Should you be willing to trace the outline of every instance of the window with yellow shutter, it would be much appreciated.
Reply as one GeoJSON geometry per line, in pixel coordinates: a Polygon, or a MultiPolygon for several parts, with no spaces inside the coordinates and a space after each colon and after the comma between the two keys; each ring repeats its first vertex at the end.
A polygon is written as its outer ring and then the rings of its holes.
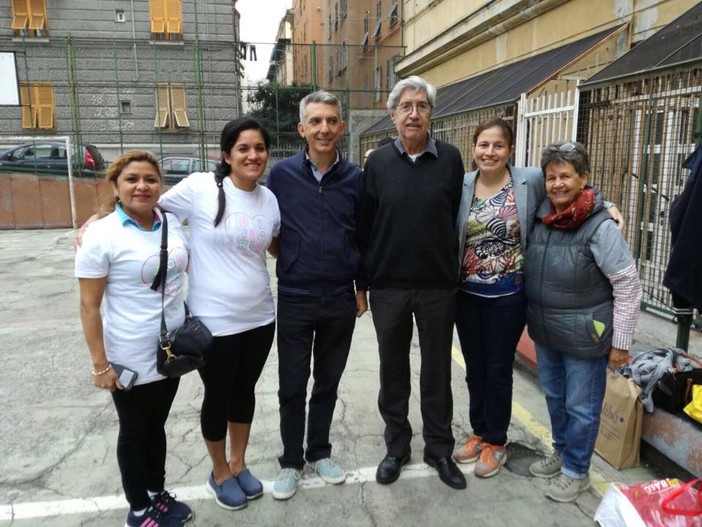
{"type": "Polygon", "coordinates": [[[182,40],[182,12],[180,0],[150,0],[151,36],[152,40],[182,40]]]}
{"type": "Polygon", "coordinates": [[[186,111],[186,101],[185,86],[181,84],[170,84],[172,109],[175,126],[179,128],[188,128],[190,125],[186,111]]]}
{"type": "Polygon", "coordinates": [[[20,83],[20,101],[22,109],[22,127],[25,129],[53,129],[56,127],[55,122],[55,107],[53,91],[53,86],[49,83],[20,83]]]}
{"type": "Polygon", "coordinates": [[[189,127],[190,125],[187,115],[185,85],[173,83],[174,84],[159,84],[156,88],[156,116],[154,122],[154,128],[160,128],[171,129],[175,130],[189,127]]]}
{"type": "Polygon", "coordinates": [[[11,27],[17,36],[32,37],[44,37],[48,35],[47,30],[47,17],[45,0],[12,0],[12,18],[11,27]]]}
{"type": "Polygon", "coordinates": [[[155,128],[167,128],[169,125],[170,103],[169,88],[167,84],[166,84],[156,86],[156,106],[157,114],[155,118],[154,125],[155,128]]]}

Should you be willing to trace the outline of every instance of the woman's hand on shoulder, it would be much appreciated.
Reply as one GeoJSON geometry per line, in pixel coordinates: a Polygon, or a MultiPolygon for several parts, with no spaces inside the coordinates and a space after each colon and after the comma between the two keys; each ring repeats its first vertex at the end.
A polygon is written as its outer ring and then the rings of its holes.
{"type": "Polygon", "coordinates": [[[620,211],[616,205],[612,204],[607,210],[611,216],[615,221],[623,236],[625,235],[625,231],[626,227],[625,219],[620,211]]]}
{"type": "Polygon", "coordinates": [[[86,222],[81,226],[76,235],[74,243],[74,249],[76,250],[82,246],[82,242],[85,232],[91,223],[99,219],[98,214],[94,214],[86,220],[86,222]]]}

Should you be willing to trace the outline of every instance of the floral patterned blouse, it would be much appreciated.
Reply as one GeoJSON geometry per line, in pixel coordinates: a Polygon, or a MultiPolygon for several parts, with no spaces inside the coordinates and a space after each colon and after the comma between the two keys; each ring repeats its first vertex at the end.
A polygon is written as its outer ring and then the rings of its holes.
{"type": "Polygon", "coordinates": [[[467,292],[489,297],[505,296],[520,291],[523,285],[523,255],[520,245],[520,227],[515,198],[513,181],[511,177],[508,182],[494,197],[484,200],[474,196],[471,206],[466,233],[466,241],[461,270],[462,289],[467,292]]]}

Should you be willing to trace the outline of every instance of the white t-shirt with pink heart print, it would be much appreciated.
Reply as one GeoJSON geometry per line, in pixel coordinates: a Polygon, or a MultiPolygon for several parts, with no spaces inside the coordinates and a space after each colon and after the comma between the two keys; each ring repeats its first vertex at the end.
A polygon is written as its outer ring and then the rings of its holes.
{"type": "MultiPolygon", "coordinates": [[[[159,339],[161,310],[161,293],[150,288],[159,268],[160,260],[161,229],[154,231],[144,231],[129,222],[123,225],[116,212],[92,223],[86,231],[75,259],[75,277],[80,278],[106,278],[106,285],[101,306],[103,329],[103,340],[108,361],[120,364],[138,372],[137,384],[144,384],[165,378],[156,372],[156,351],[159,339]]],[[[188,264],[188,248],[181,224],[174,215],[168,214],[168,249],[169,254],[164,303],[167,328],[173,330],[181,326],[184,320],[185,274],[188,264]]]]}
{"type": "Polygon", "coordinates": [[[213,173],[193,173],[161,196],[160,205],[183,221],[187,219],[190,232],[191,258],[189,272],[188,307],[217,336],[233,335],[271,323],[275,318],[274,307],[266,261],[266,251],[274,237],[278,236],[280,229],[280,214],[276,197],[266,187],[259,185],[252,191],[244,191],[237,188],[229,178],[224,178],[223,184],[226,200],[225,212],[220,225],[213,227],[218,207],[218,192],[213,173]]]}

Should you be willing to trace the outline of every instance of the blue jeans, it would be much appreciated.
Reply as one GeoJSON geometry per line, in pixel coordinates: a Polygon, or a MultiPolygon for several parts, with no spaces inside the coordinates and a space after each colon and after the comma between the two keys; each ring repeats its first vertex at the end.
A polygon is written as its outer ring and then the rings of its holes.
{"type": "Polygon", "coordinates": [[[581,359],[536,343],[538,380],[545,394],[552,427],[553,447],[563,458],[562,473],[578,480],[587,476],[599,428],[601,410],[605,392],[606,380],[607,356],[591,359],[581,359]]]}

